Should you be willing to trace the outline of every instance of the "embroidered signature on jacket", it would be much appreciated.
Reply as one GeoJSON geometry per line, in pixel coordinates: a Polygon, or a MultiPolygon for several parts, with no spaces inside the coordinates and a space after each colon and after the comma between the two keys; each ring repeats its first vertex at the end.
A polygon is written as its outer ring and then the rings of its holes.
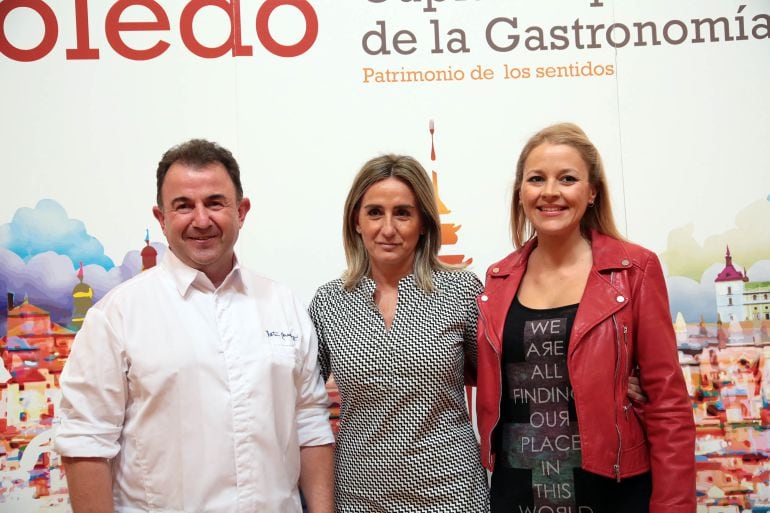
{"type": "Polygon", "coordinates": [[[300,336],[293,334],[295,333],[273,330],[264,330],[268,338],[280,338],[282,341],[291,340],[292,342],[296,342],[300,336]]]}

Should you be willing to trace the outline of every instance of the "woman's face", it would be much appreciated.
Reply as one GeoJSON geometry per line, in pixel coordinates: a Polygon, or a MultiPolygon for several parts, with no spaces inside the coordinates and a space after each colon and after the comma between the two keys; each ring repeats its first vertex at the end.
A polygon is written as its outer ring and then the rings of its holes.
{"type": "Polygon", "coordinates": [[[413,191],[406,183],[396,178],[391,177],[371,185],[366,191],[361,200],[356,223],[356,230],[361,236],[372,266],[372,270],[389,274],[394,273],[402,275],[411,274],[415,253],[423,227],[420,211],[413,191]]]}
{"type": "Polygon", "coordinates": [[[539,236],[571,236],[580,231],[580,222],[589,204],[593,202],[596,196],[596,188],[590,184],[588,166],[576,149],[568,145],[544,143],[533,149],[524,163],[523,176],[520,192],[520,200],[524,213],[533,226],[539,236]]]}

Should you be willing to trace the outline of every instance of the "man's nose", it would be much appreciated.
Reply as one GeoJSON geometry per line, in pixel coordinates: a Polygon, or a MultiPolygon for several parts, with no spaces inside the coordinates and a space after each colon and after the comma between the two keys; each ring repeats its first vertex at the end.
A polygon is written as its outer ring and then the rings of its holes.
{"type": "Polygon", "coordinates": [[[208,210],[202,205],[197,205],[193,212],[193,219],[192,223],[195,228],[207,228],[211,223],[210,216],[208,210]]]}

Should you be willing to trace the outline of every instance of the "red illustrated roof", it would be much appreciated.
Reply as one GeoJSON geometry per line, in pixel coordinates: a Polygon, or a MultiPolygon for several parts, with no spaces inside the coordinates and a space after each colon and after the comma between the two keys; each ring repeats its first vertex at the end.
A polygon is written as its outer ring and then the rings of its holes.
{"type": "Polygon", "coordinates": [[[729,245],[726,250],[725,259],[725,268],[716,276],[715,282],[738,281],[748,281],[748,278],[741,272],[735,269],[732,263],[732,259],[729,248],[729,245]]]}
{"type": "Polygon", "coordinates": [[[13,373],[16,382],[21,384],[31,382],[46,382],[46,378],[36,369],[32,368],[30,369],[14,369],[13,373]]]}
{"type": "Polygon", "coordinates": [[[20,317],[35,316],[48,315],[48,312],[25,301],[22,305],[12,309],[8,314],[9,317],[20,317]]]}
{"type": "Polygon", "coordinates": [[[151,246],[147,245],[149,246],[147,246],[141,250],[141,255],[144,256],[150,255],[155,256],[157,256],[157,250],[151,246]]]}

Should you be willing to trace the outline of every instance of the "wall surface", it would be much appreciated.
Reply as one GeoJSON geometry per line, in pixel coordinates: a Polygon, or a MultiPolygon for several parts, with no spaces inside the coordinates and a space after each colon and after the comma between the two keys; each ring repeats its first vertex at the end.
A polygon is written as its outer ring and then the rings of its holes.
{"type": "Polygon", "coordinates": [[[432,172],[444,210],[445,257],[468,262],[480,276],[491,262],[509,252],[508,207],[515,162],[522,144],[536,130],[557,121],[574,121],[584,128],[605,157],[617,221],[628,238],[658,252],[666,270],[682,368],[689,380],[698,427],[699,512],[770,511],[770,403],[770,300],[770,117],[770,0],[527,1],[521,0],[229,0],[126,0],[94,1],[1,0],[0,5],[0,178],[0,351],[0,505],[15,505],[19,511],[66,511],[68,507],[58,457],[50,452],[50,428],[58,405],[57,380],[84,307],[142,269],[140,251],[151,245],[159,255],[165,250],[162,234],[151,214],[155,193],[154,168],[166,148],[192,137],[210,138],[233,150],[241,165],[245,190],[253,204],[237,245],[241,261],[290,285],[308,302],[318,285],[340,274],[344,263],[340,232],[342,204],[352,177],[363,162],[382,152],[411,153],[432,172]]]}

